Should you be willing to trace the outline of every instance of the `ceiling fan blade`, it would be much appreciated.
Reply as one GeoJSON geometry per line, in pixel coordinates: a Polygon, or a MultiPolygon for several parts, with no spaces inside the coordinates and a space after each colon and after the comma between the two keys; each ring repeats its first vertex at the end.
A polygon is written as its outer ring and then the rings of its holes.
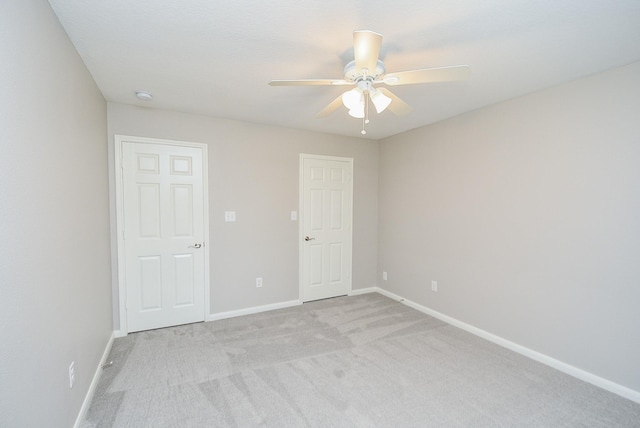
{"type": "Polygon", "coordinates": [[[342,94],[336,98],[320,112],[316,115],[316,118],[323,118],[329,116],[341,106],[343,105],[342,100],[342,94]]]}
{"type": "Polygon", "coordinates": [[[356,70],[357,74],[362,74],[362,70],[367,69],[369,74],[374,74],[376,69],[382,41],[382,35],[369,30],[359,30],[354,32],[354,55],[356,70]]]}
{"type": "Polygon", "coordinates": [[[319,86],[342,85],[350,85],[354,83],[348,82],[342,79],[300,79],[298,80],[273,80],[269,82],[269,85],[274,86],[319,86]]]}
{"type": "Polygon", "coordinates": [[[466,79],[471,73],[469,65],[459,65],[457,66],[452,66],[415,70],[400,72],[386,74],[382,80],[386,85],[397,85],[423,83],[440,82],[460,80],[466,79]]]}
{"type": "Polygon", "coordinates": [[[389,104],[388,109],[393,113],[398,116],[402,116],[407,115],[413,111],[413,108],[409,106],[409,105],[394,94],[386,88],[376,88],[388,97],[392,99],[391,103],[389,104]]]}

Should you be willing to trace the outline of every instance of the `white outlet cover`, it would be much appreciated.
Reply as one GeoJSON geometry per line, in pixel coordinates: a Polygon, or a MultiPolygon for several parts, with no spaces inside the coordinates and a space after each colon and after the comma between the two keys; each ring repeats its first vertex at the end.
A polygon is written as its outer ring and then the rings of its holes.
{"type": "Polygon", "coordinates": [[[432,280],[431,283],[431,287],[432,291],[437,292],[437,281],[432,280]]]}
{"type": "Polygon", "coordinates": [[[296,221],[297,219],[297,211],[291,211],[291,219],[292,221],[296,221]]]}
{"type": "Polygon", "coordinates": [[[234,211],[225,211],[225,222],[235,222],[236,220],[236,212],[234,211]]]}
{"type": "Polygon", "coordinates": [[[385,279],[385,282],[388,278],[387,272],[386,271],[382,273],[382,277],[384,281],[385,279]]]}

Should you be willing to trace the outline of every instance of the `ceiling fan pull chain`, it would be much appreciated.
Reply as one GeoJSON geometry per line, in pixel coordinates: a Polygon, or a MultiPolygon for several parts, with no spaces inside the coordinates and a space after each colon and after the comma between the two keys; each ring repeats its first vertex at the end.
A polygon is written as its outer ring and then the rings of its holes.
{"type": "Polygon", "coordinates": [[[363,94],[363,99],[365,106],[365,113],[363,117],[363,121],[361,134],[366,136],[365,124],[369,123],[368,116],[368,105],[369,107],[368,98],[368,93],[366,90],[363,94]]]}
{"type": "Polygon", "coordinates": [[[365,93],[365,123],[369,123],[369,104],[370,96],[368,91],[366,92],[365,93]]]}

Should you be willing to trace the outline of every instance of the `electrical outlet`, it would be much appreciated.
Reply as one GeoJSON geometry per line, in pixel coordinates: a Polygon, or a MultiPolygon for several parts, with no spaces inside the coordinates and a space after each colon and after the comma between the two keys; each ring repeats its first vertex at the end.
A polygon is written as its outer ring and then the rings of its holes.
{"type": "Polygon", "coordinates": [[[437,281],[433,280],[431,282],[431,290],[435,292],[439,291],[438,290],[438,288],[437,281]]]}
{"type": "Polygon", "coordinates": [[[236,220],[236,212],[234,211],[225,211],[225,222],[235,222],[236,220]]]}
{"type": "Polygon", "coordinates": [[[262,277],[258,277],[257,279],[256,277],[256,287],[259,288],[263,286],[263,281],[262,277]]]}
{"type": "Polygon", "coordinates": [[[382,274],[382,278],[385,282],[386,281],[388,280],[388,276],[386,271],[383,271],[382,274]]]}
{"type": "Polygon", "coordinates": [[[75,382],[75,363],[73,360],[70,365],[68,370],[69,376],[69,388],[73,388],[73,386],[75,382]]]}

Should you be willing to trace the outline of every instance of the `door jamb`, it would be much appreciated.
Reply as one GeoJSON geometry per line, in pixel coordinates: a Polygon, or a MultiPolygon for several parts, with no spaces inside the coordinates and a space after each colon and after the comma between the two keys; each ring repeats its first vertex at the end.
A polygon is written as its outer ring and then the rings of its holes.
{"type": "Polygon", "coordinates": [[[304,201],[303,197],[304,187],[304,159],[319,159],[326,160],[341,161],[350,163],[352,172],[351,183],[351,232],[352,238],[351,253],[351,274],[349,296],[353,289],[353,201],[354,197],[353,193],[354,179],[355,174],[353,170],[354,162],[353,158],[333,156],[300,153],[299,160],[299,214],[298,218],[299,226],[298,246],[299,250],[299,260],[298,264],[299,276],[299,285],[298,289],[299,293],[298,300],[303,304],[303,293],[304,275],[303,268],[304,256],[303,252],[304,222],[304,201]]]}
{"type": "Polygon", "coordinates": [[[208,153],[206,144],[144,137],[130,136],[114,134],[115,158],[114,166],[115,184],[116,216],[117,259],[119,319],[120,323],[118,337],[125,337],[128,333],[126,299],[126,284],[124,268],[126,264],[126,258],[124,240],[124,208],[123,153],[122,147],[124,142],[131,142],[135,143],[169,145],[202,149],[203,171],[203,202],[204,238],[207,245],[203,245],[204,255],[204,321],[207,321],[210,315],[210,295],[209,230],[209,203],[208,180],[208,153]]]}

